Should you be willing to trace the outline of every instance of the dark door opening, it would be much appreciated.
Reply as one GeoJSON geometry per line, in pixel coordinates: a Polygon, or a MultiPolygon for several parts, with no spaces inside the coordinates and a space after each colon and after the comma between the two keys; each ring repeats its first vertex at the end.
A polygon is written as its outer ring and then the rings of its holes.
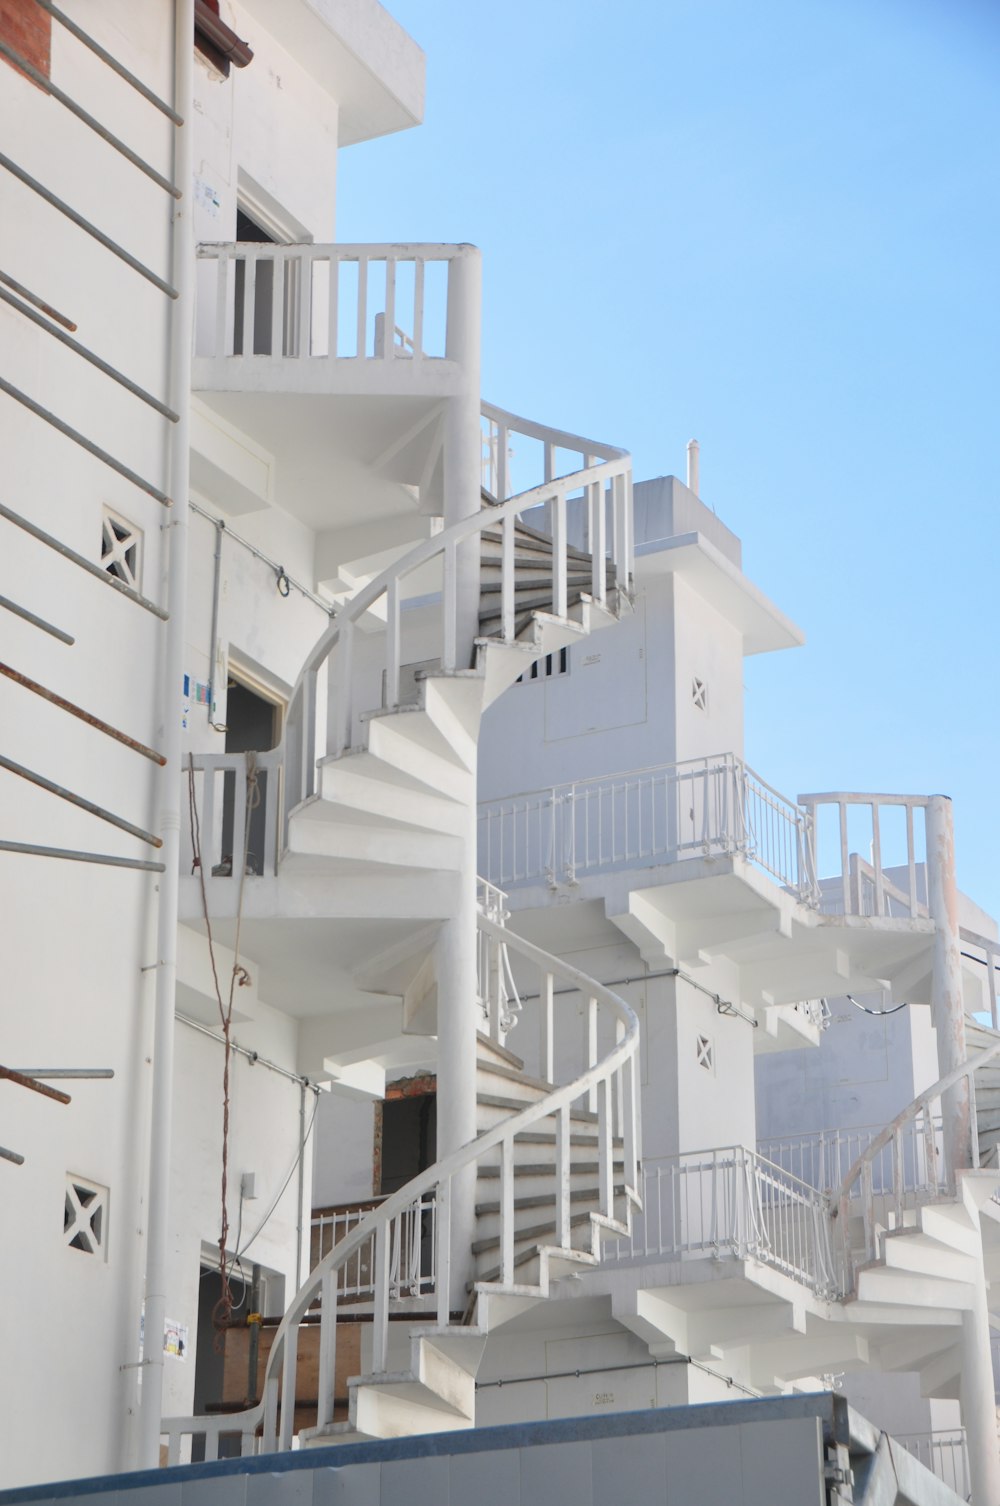
{"type": "MultiPolygon", "coordinates": [[[[219,1411],[223,1405],[225,1356],[222,1344],[216,1349],[217,1332],[214,1325],[214,1312],[221,1295],[221,1278],[218,1268],[203,1266],[200,1272],[194,1384],[194,1415],[204,1415],[219,1411]]],[[[238,1273],[235,1269],[230,1276],[230,1287],[234,1305],[234,1317],[245,1312],[248,1293],[238,1273]]],[[[239,1457],[241,1440],[239,1431],[219,1437],[219,1457],[239,1457]]],[[[192,1440],[192,1463],[204,1460],[204,1436],[195,1435],[192,1440]]]]}
{"type": "MultiPolygon", "coordinates": [[[[275,747],[280,737],[280,708],[238,680],[229,678],[227,687],[225,752],[230,753],[265,752],[275,747]]],[[[248,813],[245,860],[247,874],[263,875],[267,814],[268,770],[259,770],[257,774],[257,803],[248,813]]],[[[238,875],[244,855],[242,833],[234,833],[236,797],[236,771],[228,771],[224,774],[222,832],[223,868],[238,875]]]]}
{"type": "MultiPolygon", "coordinates": [[[[274,264],[267,260],[259,260],[256,264],[254,286],[252,332],[251,350],[246,353],[271,355],[274,284],[274,264]]],[[[244,341],[246,264],[242,259],[235,262],[234,349],[236,355],[244,354],[244,341]]],[[[275,238],[261,227],[242,210],[237,209],[236,242],[275,244],[275,238]]]]}
{"type": "MultiPolygon", "coordinates": [[[[384,1197],[399,1190],[436,1160],[436,1092],[426,1091],[386,1098],[381,1107],[381,1157],[377,1191],[384,1197]]],[[[403,1218],[400,1226],[400,1248],[392,1248],[393,1282],[401,1292],[418,1297],[432,1290],[434,1224],[432,1209],[428,1206],[403,1218]]]]}

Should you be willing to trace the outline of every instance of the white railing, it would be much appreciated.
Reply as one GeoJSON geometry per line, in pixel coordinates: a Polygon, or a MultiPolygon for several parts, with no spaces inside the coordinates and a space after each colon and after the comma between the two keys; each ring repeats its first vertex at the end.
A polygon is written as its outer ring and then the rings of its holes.
{"type": "Polygon", "coordinates": [[[476,251],[465,245],[427,244],[331,244],[206,243],[198,246],[199,272],[196,355],[212,359],[268,358],[273,361],[320,362],[362,360],[393,366],[403,362],[412,372],[432,361],[450,357],[449,324],[458,297],[454,269],[476,251]]]}
{"type": "Polygon", "coordinates": [[[543,879],[551,885],[575,883],[583,873],[689,857],[739,853],[806,902],[817,893],[807,815],[777,792],[733,754],[712,756],[542,789],[483,804],[479,808],[479,868],[491,881],[505,885],[543,879]]]}
{"type": "Polygon", "coordinates": [[[181,873],[197,872],[192,830],[197,823],[202,870],[209,894],[219,883],[230,889],[244,867],[246,876],[273,876],[276,870],[281,802],[282,757],[278,749],[262,753],[194,754],[186,758],[182,774],[184,791],[182,807],[189,815],[182,823],[181,846],[181,873]]]}
{"type": "MultiPolygon", "coordinates": [[[[481,405],[482,485],[494,501],[503,501],[538,484],[568,473],[581,473],[602,462],[620,459],[623,452],[618,448],[546,426],[513,414],[484,401],[481,405]]],[[[585,539],[578,537],[571,541],[582,547],[585,539]]]]}
{"type": "Polygon", "coordinates": [[[837,1242],[842,1263],[844,1292],[854,1291],[857,1266],[880,1259],[885,1232],[903,1227],[906,1213],[926,1202],[955,1194],[955,1168],[947,1165],[949,1153],[957,1158],[958,1166],[979,1167],[979,1139],[975,1105],[975,1075],[982,1067],[1000,1060],[1000,1038],[997,1043],[961,1063],[915,1099],[872,1139],[848,1169],[833,1200],[832,1212],[837,1224],[837,1242]],[[948,1148],[941,1106],[947,1095],[965,1080],[968,1084],[971,1130],[968,1144],[948,1148]],[[852,1229],[852,1211],[859,1202],[861,1215],[860,1237],[852,1229]]]}
{"type": "Polygon", "coordinates": [[[558,1059],[564,1061],[573,1042],[580,1047],[577,999],[584,999],[587,1028],[583,1045],[584,1065],[577,1075],[432,1166],[367,1214],[333,1246],[300,1289],[279,1325],[268,1357],[261,1403],[236,1414],[166,1418],[162,1424],[170,1465],[180,1461],[183,1440],[203,1436],[206,1460],[217,1457],[221,1435],[238,1434],[242,1453],[283,1451],[294,1447],[298,1336],[303,1321],[320,1303],[319,1378],[307,1381],[310,1398],[316,1394],[315,1425],[321,1430],[333,1421],[340,1274],[367,1247],[372,1270],[372,1376],[387,1372],[389,1317],[394,1305],[392,1281],[393,1249],[406,1247],[406,1216],[412,1228],[431,1202],[434,1208],[434,1256],[429,1275],[439,1325],[452,1323],[453,1258],[464,1302],[464,1273],[472,1269],[470,1251],[452,1249],[451,1208],[455,1179],[486,1158],[499,1167],[499,1285],[509,1288],[515,1281],[514,1165],[518,1136],[536,1130],[541,1121],[555,1121],[554,1234],[546,1243],[562,1250],[572,1249],[570,1113],[574,1106],[595,1104],[598,1171],[597,1212],[607,1220],[615,1217],[617,1176],[635,1200],[639,1191],[638,1019],[628,1005],[607,988],[479,914],[478,925],[517,954],[522,965],[537,970],[541,998],[560,1001],[557,1023],[567,1031],[558,1059]],[[598,1040],[614,1042],[599,1057],[598,1040]]]}
{"type": "Polygon", "coordinates": [[[895,1440],[963,1500],[968,1500],[971,1491],[965,1429],[959,1429],[907,1434],[892,1434],[895,1440]]]}
{"type": "MultiPolygon", "coordinates": [[[[582,530],[593,547],[591,595],[599,605],[607,603],[610,589],[630,590],[632,573],[631,462],[622,452],[618,457],[556,479],[471,515],[417,546],[348,601],[308,656],[289,704],[284,737],[286,811],[316,791],[316,762],[328,753],[337,755],[352,746],[358,714],[374,710],[371,699],[359,703],[354,671],[354,643],[358,625],[375,606],[385,607],[385,628],[380,669],[385,711],[401,705],[401,671],[404,663],[427,658],[428,625],[423,612],[412,625],[406,609],[406,593],[418,572],[423,593],[429,570],[439,572],[440,596],[435,598],[435,633],[442,673],[471,668],[475,627],[463,634],[468,605],[459,566],[463,546],[478,544],[481,533],[496,529],[501,534],[499,641],[512,644],[517,636],[515,593],[520,578],[515,553],[516,526],[526,516],[537,527],[536,509],[548,507],[552,541],[551,612],[564,619],[569,611],[568,564],[570,527],[582,530]],[[319,677],[331,661],[335,663],[330,739],[319,711],[319,677]],[[615,585],[609,588],[606,559],[613,564],[615,585]]],[[[375,683],[369,669],[368,685],[375,683]]]]}
{"type": "MultiPolygon", "coordinates": [[[[821,1192],[834,1192],[840,1187],[853,1164],[865,1153],[882,1130],[883,1126],[864,1126],[853,1128],[829,1130],[757,1141],[757,1153],[821,1192]]],[[[930,1115],[926,1125],[922,1114],[902,1128],[898,1145],[886,1144],[873,1160],[871,1173],[873,1194],[883,1195],[893,1191],[897,1175],[906,1194],[934,1194],[942,1185],[943,1128],[940,1116],[930,1115]]]]}
{"type": "Polygon", "coordinates": [[[930,796],[841,793],[799,795],[799,803],[809,815],[809,828],[813,845],[812,861],[814,872],[832,876],[833,882],[824,882],[820,908],[827,913],[897,919],[926,917],[926,811],[930,796]]]}
{"type": "MultiPolygon", "coordinates": [[[[498,935],[480,928],[477,933],[477,1003],[482,1015],[484,1028],[490,1039],[502,1046],[511,1030],[515,1027],[522,1010],[522,1004],[514,977],[503,931],[498,935]]],[[[504,892],[484,879],[477,878],[477,905],[479,912],[502,928],[509,916],[504,892]]]]}
{"type": "Polygon", "coordinates": [[[828,1199],[815,1188],[742,1145],[679,1155],[643,1167],[643,1212],[635,1217],[631,1238],[618,1241],[612,1258],[619,1264],[640,1264],[656,1258],[670,1261],[727,1254],[769,1265],[825,1297],[837,1292],[836,1271],[830,1239],[828,1199]]]}
{"type": "MultiPolygon", "coordinates": [[[[391,1222],[389,1237],[389,1298],[395,1305],[406,1298],[419,1299],[435,1291],[435,1203],[431,1193],[402,1210],[391,1222]]],[[[316,1266],[384,1202],[383,1198],[368,1200],[358,1205],[317,1213],[312,1220],[312,1267],[316,1266]]],[[[375,1300],[375,1236],[373,1232],[339,1268],[337,1275],[337,1301],[351,1304],[356,1313],[375,1300]]]]}

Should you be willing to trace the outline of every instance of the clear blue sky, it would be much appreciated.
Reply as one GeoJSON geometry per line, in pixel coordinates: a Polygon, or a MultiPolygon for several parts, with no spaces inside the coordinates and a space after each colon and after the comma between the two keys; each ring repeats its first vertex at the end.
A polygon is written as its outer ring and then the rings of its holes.
{"type": "Polygon", "coordinates": [[[484,395],[509,409],[631,449],[638,477],[683,471],[687,438],[702,442],[701,495],[743,539],[745,570],[807,633],[805,649],[747,660],[747,760],[779,790],[859,789],[950,793],[955,800],[960,884],[989,909],[1000,913],[997,843],[1000,396],[1000,0],[540,0],[489,6],[466,0],[389,0],[389,9],[428,53],[425,126],[344,152],[338,195],[338,239],[473,241],[484,250],[484,395]]]}

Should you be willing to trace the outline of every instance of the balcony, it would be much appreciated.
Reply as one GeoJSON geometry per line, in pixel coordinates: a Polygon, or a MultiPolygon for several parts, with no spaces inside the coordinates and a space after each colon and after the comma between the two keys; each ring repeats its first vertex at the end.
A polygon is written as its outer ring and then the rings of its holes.
{"type": "Polygon", "coordinates": [[[204,404],[193,429],[195,484],[212,485],[229,511],[251,510],[275,502],[313,527],[344,526],[413,509],[413,495],[401,495],[400,487],[417,488],[424,511],[440,511],[442,404],[449,398],[478,391],[479,253],[467,245],[293,245],[222,243],[199,246],[193,388],[204,404]],[[336,477],[337,511],[330,519],[331,477],[336,477]]]}

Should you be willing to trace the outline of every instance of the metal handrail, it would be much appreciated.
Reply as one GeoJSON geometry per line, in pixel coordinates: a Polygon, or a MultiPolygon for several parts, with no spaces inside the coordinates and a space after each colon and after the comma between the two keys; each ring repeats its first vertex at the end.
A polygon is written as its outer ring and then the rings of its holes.
{"type": "Polygon", "coordinates": [[[479,928],[542,970],[547,979],[559,978],[561,985],[610,1010],[616,1021],[617,1043],[569,1084],[560,1086],[431,1166],[369,1213],[312,1271],[286,1312],[276,1332],[268,1358],[261,1401],[255,1407],[219,1416],[163,1418],[160,1433],[169,1436],[168,1463],[178,1463],[181,1437],[204,1433],[207,1457],[215,1457],[221,1433],[241,1433],[243,1454],[253,1452],[258,1427],[263,1427],[262,1452],[290,1450],[293,1438],[298,1327],[318,1297],[322,1298],[319,1423],[332,1421],[333,1376],[329,1336],[336,1320],[337,1271],[370,1240],[375,1239],[376,1290],[374,1320],[373,1373],[385,1373],[387,1356],[389,1235],[393,1221],[432,1191],[438,1213],[437,1310],[440,1325],[449,1325],[449,1184],[454,1176],[501,1148],[501,1282],[513,1280],[514,1221],[512,1148],[516,1135],[557,1114],[557,1246],[571,1249],[569,1202],[570,1108],[585,1095],[597,1092],[601,1213],[611,1216],[614,1202],[612,1136],[617,1117],[621,1119],[626,1187],[638,1199],[638,1017],[622,998],[581,971],[541,950],[480,913],[477,918],[479,928]],[[616,1083],[620,1089],[618,1105],[613,1104],[616,1083]]]}
{"type": "MultiPolygon", "coordinates": [[[[871,1171],[875,1156],[897,1137],[907,1124],[915,1121],[918,1115],[927,1111],[932,1103],[965,1079],[971,1081],[976,1072],[985,1065],[1000,1060],[1000,1039],[996,1044],[965,1060],[918,1096],[878,1133],[849,1169],[833,1201],[831,1216],[840,1221],[846,1261],[846,1283],[848,1290],[853,1288],[853,1265],[847,1234],[851,1190],[860,1178],[864,1187],[870,1185],[871,1171]]],[[[973,1168],[978,1165],[978,1132],[973,1114],[971,1129],[971,1147],[973,1168]]],[[[870,1226],[870,1219],[866,1218],[866,1240],[870,1226]]],[[[899,1171],[894,1167],[894,1182],[899,1171]]],[[[873,1255],[875,1250],[868,1248],[869,1255],[873,1255]]],[[[896,1195],[903,1194],[900,1187],[896,1195]]]]}

